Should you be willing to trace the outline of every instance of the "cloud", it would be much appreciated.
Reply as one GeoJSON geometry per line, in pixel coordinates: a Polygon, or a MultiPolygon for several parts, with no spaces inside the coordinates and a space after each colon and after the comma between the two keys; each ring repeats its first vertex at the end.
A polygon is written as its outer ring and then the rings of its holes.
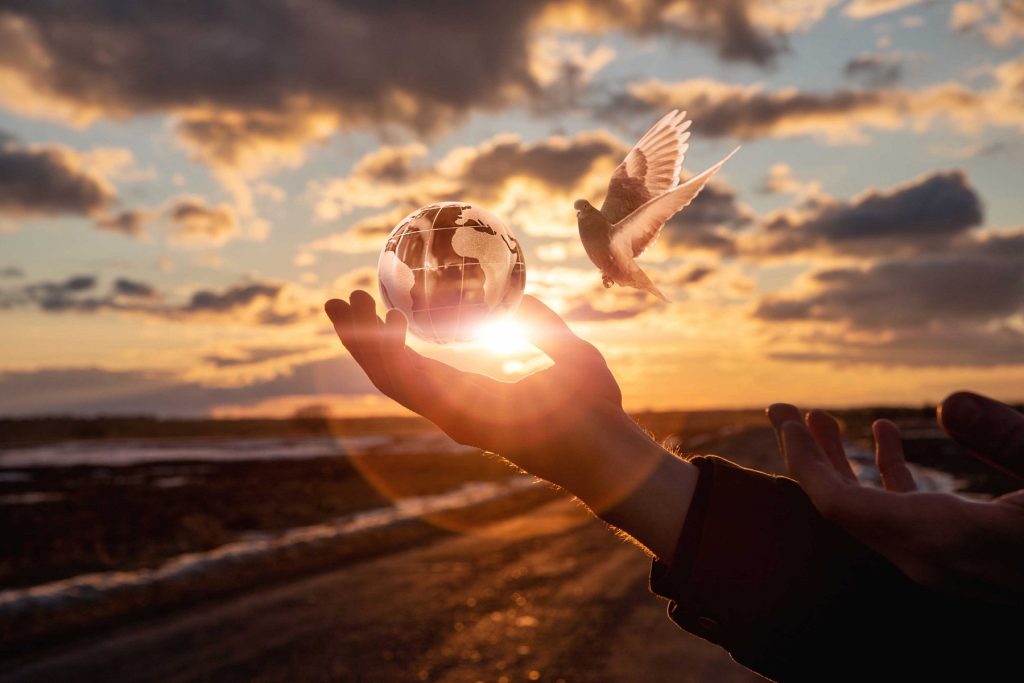
{"type": "Polygon", "coordinates": [[[986,2],[957,2],[950,11],[949,26],[952,31],[962,34],[979,34],[990,44],[996,47],[1006,47],[1015,41],[1024,37],[1024,5],[1018,0],[999,0],[986,2]]]}
{"type": "Polygon", "coordinates": [[[618,140],[602,132],[580,133],[572,138],[554,136],[536,143],[524,143],[515,136],[499,136],[476,148],[463,148],[455,150],[441,163],[441,167],[452,166],[461,192],[476,197],[493,197],[502,186],[512,178],[524,178],[534,181],[555,192],[568,192],[578,187],[598,161],[620,161],[628,151],[618,140]]]}
{"type": "MultiPolygon", "coordinates": [[[[527,283],[527,293],[536,296],[555,309],[566,320],[578,322],[599,322],[632,319],[664,305],[652,295],[635,289],[616,286],[609,288],[603,287],[599,271],[592,266],[578,268],[562,266],[536,267],[530,271],[527,283]]],[[[651,272],[652,279],[661,287],[662,282],[656,273],[651,272]]]]}
{"type": "Polygon", "coordinates": [[[409,210],[434,201],[450,200],[487,202],[495,200],[512,180],[520,179],[534,183],[550,194],[570,194],[581,189],[581,184],[598,164],[607,164],[609,173],[629,150],[617,139],[603,132],[586,132],[570,137],[555,135],[534,143],[527,143],[513,135],[499,135],[476,146],[456,148],[435,164],[421,163],[426,151],[421,145],[398,147],[386,146],[363,157],[346,177],[311,185],[310,192],[314,197],[318,216],[326,220],[332,220],[356,208],[378,208],[398,203],[409,210]]]}
{"type": "Polygon", "coordinates": [[[223,353],[209,354],[203,357],[203,361],[217,368],[231,368],[248,366],[296,355],[310,350],[310,347],[261,347],[244,349],[237,353],[228,355],[223,353]]]}
{"type": "Polygon", "coordinates": [[[575,322],[602,322],[632,319],[661,305],[655,298],[643,291],[625,288],[606,289],[599,284],[589,290],[566,298],[566,306],[561,314],[564,319],[575,322]]]}
{"type": "Polygon", "coordinates": [[[409,212],[403,208],[369,216],[354,223],[351,228],[343,232],[332,233],[316,240],[300,245],[296,259],[303,263],[312,264],[316,259],[316,254],[324,252],[354,254],[379,252],[383,247],[389,234],[409,212]]]}
{"type": "Polygon", "coordinates": [[[821,194],[808,196],[797,209],[785,209],[765,216],[749,242],[751,253],[785,255],[812,252],[852,255],[890,255],[941,250],[971,229],[981,224],[983,217],[982,201],[961,170],[934,172],[886,190],[871,189],[848,201],[838,200],[821,194]]]}
{"type": "Polygon", "coordinates": [[[757,316],[767,320],[809,319],[846,322],[858,328],[877,329],[895,326],[920,326],[934,321],[957,320],[985,320],[1008,316],[1019,311],[1024,301],[1024,266],[976,256],[945,257],[914,260],[887,261],[862,269],[834,269],[817,271],[810,277],[815,291],[802,297],[768,297],[758,305],[757,316]]]}
{"type": "Polygon", "coordinates": [[[73,275],[62,281],[44,281],[28,284],[13,290],[0,291],[0,310],[9,309],[31,304],[47,312],[61,312],[77,306],[82,310],[95,311],[105,306],[105,301],[88,293],[96,288],[97,279],[90,275],[73,275]]]}
{"type": "Polygon", "coordinates": [[[19,267],[13,266],[8,266],[6,267],[0,268],[0,279],[13,279],[25,277],[25,271],[19,267]]]}
{"type": "Polygon", "coordinates": [[[786,35],[809,27],[824,15],[832,0],[811,0],[783,8],[767,0],[678,1],[574,0],[528,0],[497,5],[456,1],[431,3],[300,0],[284,3],[226,3],[216,8],[124,0],[85,0],[57,10],[51,2],[20,3],[0,15],[0,95],[12,111],[84,125],[101,118],[120,120],[153,113],[171,114],[179,137],[200,161],[222,168],[258,170],[301,161],[306,145],[327,139],[337,129],[403,127],[421,134],[444,129],[477,111],[548,102],[553,87],[569,96],[614,56],[606,46],[590,50],[540,49],[544,37],[560,31],[602,36],[613,31],[642,38],[654,34],[711,46],[722,59],[768,65],[787,50],[786,35]]]}
{"type": "Polygon", "coordinates": [[[894,362],[915,364],[911,351],[918,344],[924,349],[915,363],[941,365],[945,359],[952,363],[981,365],[1024,362],[1019,342],[1024,336],[1019,317],[1024,313],[1024,230],[983,233],[964,240],[951,253],[919,255],[877,262],[863,267],[820,269],[807,276],[802,284],[789,291],[763,297],[754,310],[755,317],[769,324],[785,323],[789,330],[810,328],[813,332],[797,338],[805,348],[788,352],[791,359],[842,358],[844,351],[852,362],[894,362]],[[956,345],[969,342],[967,349],[956,345]]]}
{"type": "Polygon", "coordinates": [[[796,362],[819,362],[837,366],[866,364],[917,367],[995,367],[1021,364],[1024,334],[1018,329],[997,325],[993,327],[978,329],[962,326],[947,326],[931,330],[910,330],[891,337],[869,340],[817,333],[803,341],[811,345],[813,350],[788,350],[769,352],[769,356],[774,359],[796,362]]]}
{"type": "Polygon", "coordinates": [[[427,6],[407,3],[378,6],[354,1],[330,3],[319,0],[221,5],[216,12],[161,3],[82,2],[58,12],[44,3],[28,4],[6,12],[0,23],[0,70],[11,95],[10,107],[30,112],[48,107],[82,123],[99,117],[120,118],[154,112],[174,112],[182,136],[209,163],[238,164],[275,151],[287,154],[338,126],[399,124],[421,131],[436,129],[476,108],[499,107],[529,93],[535,86],[528,69],[527,32],[541,2],[509,3],[498,8],[454,3],[427,6]]]}
{"type": "Polygon", "coordinates": [[[854,0],[845,7],[844,12],[847,16],[859,19],[865,19],[899,10],[919,3],[923,0],[854,0]]]}
{"type": "Polygon", "coordinates": [[[174,318],[228,318],[236,320],[265,325],[289,325],[309,318],[317,312],[316,307],[304,303],[292,294],[284,284],[257,281],[239,283],[220,290],[199,290],[193,293],[188,302],[180,307],[162,310],[159,314],[174,318]]]}
{"type": "Polygon", "coordinates": [[[686,108],[694,122],[694,135],[743,138],[816,136],[832,143],[863,142],[866,129],[893,130],[910,127],[920,131],[938,121],[946,121],[964,133],[973,133],[986,126],[1002,126],[1024,131],[1024,99],[1020,95],[1020,85],[1024,80],[1024,60],[1006,62],[993,69],[994,83],[988,90],[975,90],[953,81],[921,88],[841,89],[825,93],[805,92],[795,88],[768,91],[761,85],[736,85],[702,78],[672,83],[653,81],[633,84],[600,107],[599,114],[613,121],[632,120],[639,116],[653,118],[659,113],[674,107],[686,108]]]}
{"type": "Polygon", "coordinates": [[[686,267],[673,276],[673,284],[681,286],[685,286],[697,284],[703,281],[715,273],[717,269],[713,266],[707,265],[696,265],[686,267]]]}
{"type": "Polygon", "coordinates": [[[0,144],[0,214],[16,217],[54,216],[63,214],[92,216],[98,214],[115,201],[116,193],[104,178],[85,169],[78,154],[71,150],[60,146],[43,146],[25,147],[10,143],[0,144]]]}
{"type": "Polygon", "coordinates": [[[737,248],[735,231],[751,224],[756,215],[751,209],[739,201],[735,190],[722,179],[715,179],[708,184],[691,204],[666,223],[658,240],[672,253],[689,253],[695,251],[713,252],[723,256],[735,255],[737,248]]]}
{"type": "Polygon", "coordinates": [[[762,194],[792,194],[806,196],[821,193],[821,186],[819,181],[803,181],[796,177],[794,169],[787,164],[779,162],[771,166],[768,173],[758,186],[757,191],[762,194]]]}
{"type": "Polygon", "coordinates": [[[207,416],[222,405],[251,406],[282,397],[304,395],[311,397],[336,395],[357,396],[377,393],[355,362],[348,356],[300,363],[271,378],[258,380],[243,386],[210,386],[185,379],[173,372],[142,370],[114,370],[96,367],[47,368],[22,371],[0,371],[0,414],[155,414],[173,416],[207,416]]]}
{"type": "Polygon", "coordinates": [[[222,244],[237,233],[239,229],[237,218],[233,209],[228,205],[209,206],[203,199],[195,197],[183,197],[176,200],[166,212],[176,240],[184,242],[199,242],[217,244],[222,244]]]}
{"type": "Polygon", "coordinates": [[[98,219],[94,222],[97,228],[122,234],[133,237],[142,237],[145,233],[145,225],[149,218],[147,212],[140,210],[124,210],[110,216],[98,219]]]}
{"type": "Polygon", "coordinates": [[[847,78],[860,81],[865,85],[876,88],[894,85],[903,78],[903,68],[902,61],[898,56],[869,53],[865,53],[848,60],[844,66],[843,73],[847,78]]]}
{"type": "Polygon", "coordinates": [[[0,290],[0,310],[22,307],[34,307],[49,313],[89,313],[114,312],[158,319],[195,322],[216,321],[246,325],[284,326],[306,321],[318,314],[318,307],[313,305],[305,293],[290,285],[275,282],[249,280],[233,284],[221,289],[198,289],[191,293],[182,304],[169,301],[153,286],[148,283],[124,278],[116,278],[104,292],[100,292],[99,279],[93,275],[76,275],[61,281],[41,281],[10,290],[0,290]]]}
{"type": "Polygon", "coordinates": [[[157,290],[153,286],[141,281],[132,280],[125,278],[117,278],[113,284],[113,291],[119,295],[132,298],[154,298],[158,296],[157,290]]]}

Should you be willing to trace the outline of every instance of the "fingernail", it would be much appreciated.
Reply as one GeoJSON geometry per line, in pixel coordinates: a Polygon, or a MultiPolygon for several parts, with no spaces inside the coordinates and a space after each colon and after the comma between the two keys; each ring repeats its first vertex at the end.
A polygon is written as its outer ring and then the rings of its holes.
{"type": "Polygon", "coordinates": [[[950,427],[960,430],[973,428],[983,419],[983,410],[974,396],[965,392],[955,394],[946,399],[942,407],[943,423],[950,427]]]}

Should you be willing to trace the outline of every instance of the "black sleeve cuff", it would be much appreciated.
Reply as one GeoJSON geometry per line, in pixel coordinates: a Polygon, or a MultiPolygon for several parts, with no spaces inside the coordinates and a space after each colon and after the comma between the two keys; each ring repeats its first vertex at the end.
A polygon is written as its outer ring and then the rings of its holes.
{"type": "Polygon", "coordinates": [[[816,658],[835,652],[834,639],[843,639],[845,627],[836,632],[835,614],[859,624],[877,618],[878,596],[870,595],[872,587],[912,585],[896,568],[836,526],[823,519],[795,481],[740,467],[717,456],[698,456],[691,460],[701,474],[671,563],[653,562],[651,574],[651,591],[670,600],[669,616],[682,628],[728,649],[736,661],[772,677],[783,676],[794,667],[806,674],[816,658]],[[828,629],[827,638],[819,629],[828,629]]]}

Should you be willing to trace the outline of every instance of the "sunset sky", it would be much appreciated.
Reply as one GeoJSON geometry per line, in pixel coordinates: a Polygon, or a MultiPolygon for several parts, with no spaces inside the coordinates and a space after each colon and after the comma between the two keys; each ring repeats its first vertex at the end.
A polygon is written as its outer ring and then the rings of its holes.
{"type": "MultiPolygon", "coordinates": [[[[630,409],[757,407],[782,400],[809,405],[923,404],[965,387],[1012,401],[1024,397],[1024,1],[957,2],[904,0],[528,1],[503,3],[318,0],[198,3],[38,0],[3,4],[0,22],[0,413],[149,413],[165,415],[287,415],[304,406],[326,404],[338,415],[397,414],[402,410],[377,393],[338,344],[322,311],[322,301],[360,287],[376,293],[375,263],[389,231],[409,210],[440,200],[470,201],[503,217],[522,242],[527,268],[527,291],[545,300],[606,354],[630,409]],[[695,202],[674,219],[639,262],[674,303],[622,288],[606,290],[579,245],[572,202],[580,196],[599,204],[612,169],[649,126],[671,108],[687,109],[694,123],[685,170],[698,173],[739,144],[743,147],[695,202]]],[[[443,348],[415,342],[416,349],[465,368],[512,380],[545,362],[530,349],[443,348]]]]}

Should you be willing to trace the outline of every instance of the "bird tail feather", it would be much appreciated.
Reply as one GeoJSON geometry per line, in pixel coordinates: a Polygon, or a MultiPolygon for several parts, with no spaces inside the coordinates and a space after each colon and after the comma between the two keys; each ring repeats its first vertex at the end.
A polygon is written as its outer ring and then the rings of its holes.
{"type": "Polygon", "coordinates": [[[672,303],[654,284],[646,273],[638,266],[631,274],[633,277],[634,285],[639,288],[647,291],[654,295],[661,300],[667,303],[672,303]]]}

